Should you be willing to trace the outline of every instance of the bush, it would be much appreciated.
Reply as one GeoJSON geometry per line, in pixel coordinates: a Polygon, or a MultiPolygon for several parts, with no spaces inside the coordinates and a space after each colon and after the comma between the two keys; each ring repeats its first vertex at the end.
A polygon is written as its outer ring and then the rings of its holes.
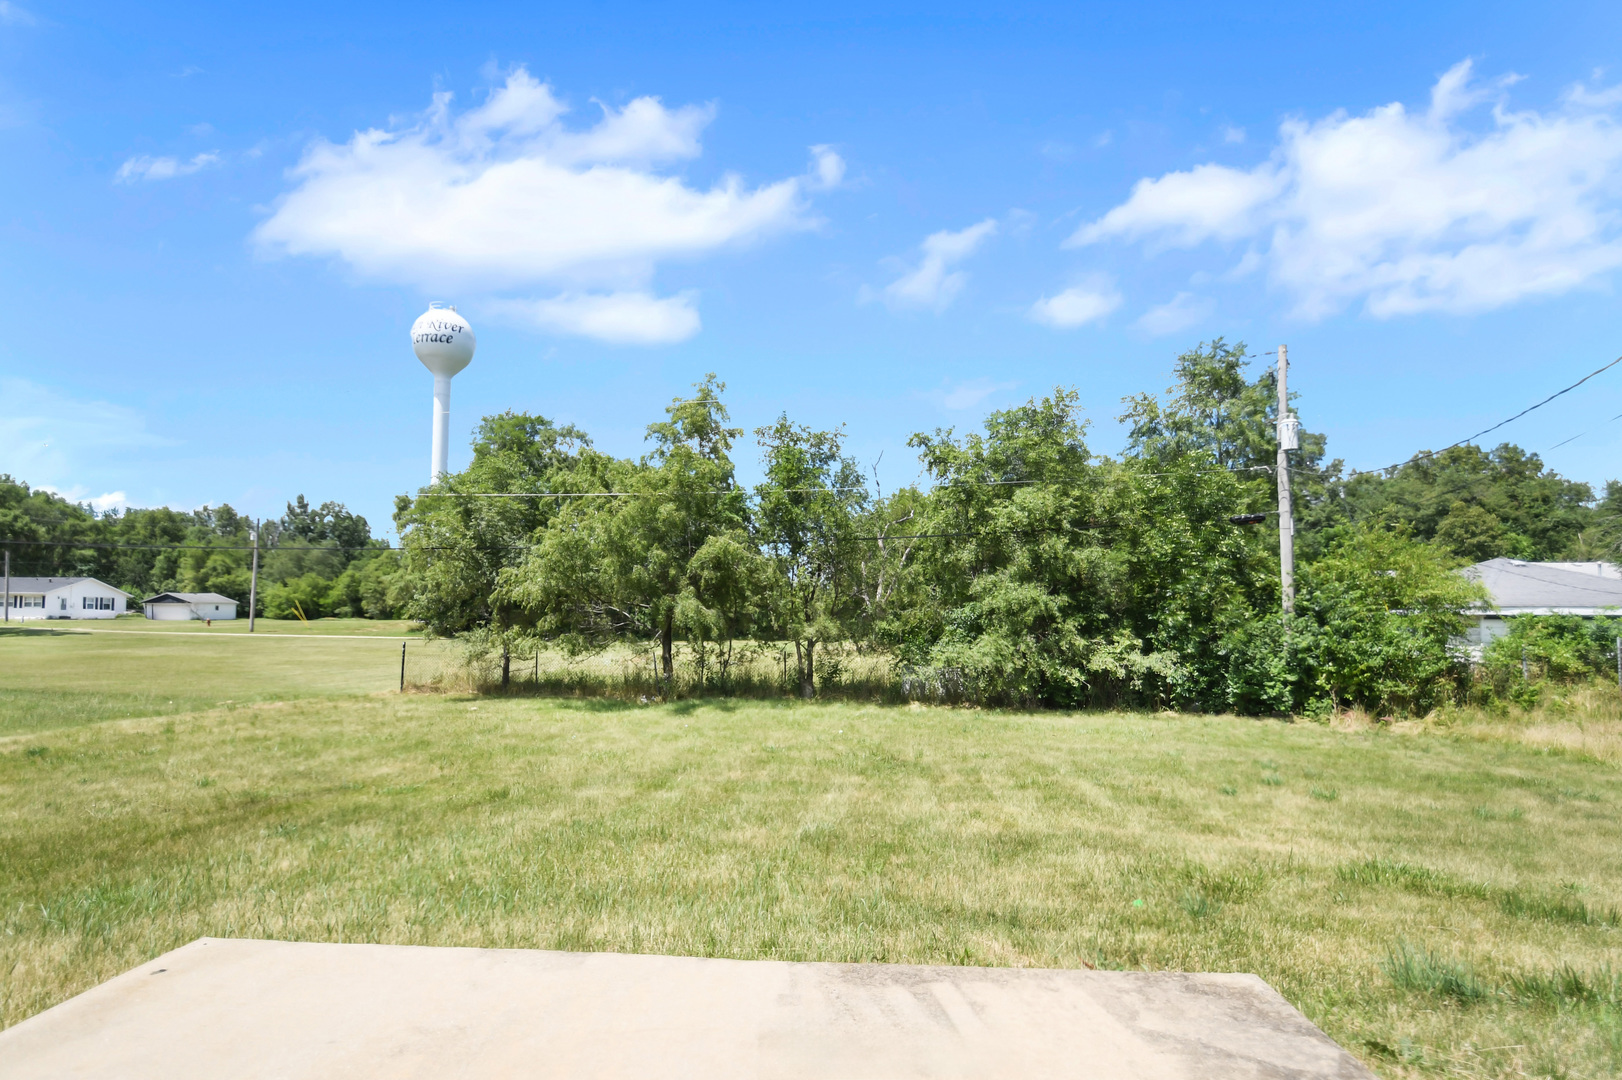
{"type": "Polygon", "coordinates": [[[267,618],[290,619],[302,617],[308,619],[319,618],[329,613],[326,602],[332,583],[319,574],[311,572],[270,586],[266,589],[264,601],[264,613],[267,618]]]}
{"type": "Polygon", "coordinates": [[[1457,574],[1453,559],[1433,546],[1396,532],[1368,529],[1341,536],[1320,559],[1302,568],[1295,617],[1261,616],[1228,632],[1223,642],[1228,660],[1228,705],[1239,712],[1324,712],[1337,707],[1355,706],[1379,713],[1422,713],[1457,698],[1468,682],[1468,664],[1451,645],[1466,629],[1460,612],[1486,598],[1481,586],[1457,574]]]}
{"type": "Polygon", "coordinates": [[[1522,616],[1507,619],[1508,632],[1490,643],[1483,651],[1482,664],[1484,672],[1495,681],[1521,678],[1523,656],[1531,678],[1564,684],[1586,681],[1589,677],[1614,675],[1616,639],[1622,636],[1622,618],[1587,619],[1568,615],[1522,616]]]}

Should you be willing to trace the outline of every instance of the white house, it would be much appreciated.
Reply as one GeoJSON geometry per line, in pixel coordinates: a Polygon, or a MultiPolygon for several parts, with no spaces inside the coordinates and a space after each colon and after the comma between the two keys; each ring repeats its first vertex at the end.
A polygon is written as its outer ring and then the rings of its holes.
{"type": "Polygon", "coordinates": [[[1466,638],[1471,645],[1483,646],[1509,631],[1505,619],[1519,615],[1570,615],[1585,618],[1622,615],[1622,568],[1606,562],[1531,562],[1497,557],[1465,569],[1463,574],[1481,582],[1489,592],[1493,608],[1465,612],[1473,624],[1466,638]]]}
{"type": "Polygon", "coordinates": [[[110,619],[125,612],[130,595],[93,578],[83,577],[11,577],[3,603],[5,616],[9,621],[48,619],[110,619]]]}
{"type": "Polygon", "coordinates": [[[216,593],[194,593],[164,592],[148,598],[143,603],[146,618],[154,620],[231,620],[237,618],[238,601],[216,593]]]}

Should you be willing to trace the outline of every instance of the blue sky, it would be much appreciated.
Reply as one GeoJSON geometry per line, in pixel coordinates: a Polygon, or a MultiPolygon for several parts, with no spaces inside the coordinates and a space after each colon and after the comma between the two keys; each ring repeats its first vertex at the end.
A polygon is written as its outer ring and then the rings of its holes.
{"type": "MultiPolygon", "coordinates": [[[[1470,435],[1622,353],[1622,8],[1612,4],[1077,5],[948,7],[515,5],[142,6],[0,2],[0,273],[13,333],[0,335],[0,471],[101,504],[221,504],[273,516],[296,494],[345,502],[383,528],[393,497],[427,478],[431,379],[409,352],[408,327],[431,299],[455,303],[479,333],[478,356],[454,382],[452,468],[480,416],[512,407],[580,425],[611,453],[641,453],[643,427],[706,371],[719,373],[740,427],[788,414],[814,426],[846,425],[851,451],[893,486],[917,476],[911,432],[977,425],[985,414],[1061,384],[1079,387],[1099,451],[1118,450],[1120,398],[1165,387],[1176,354],[1215,335],[1289,349],[1302,419],[1353,467],[1373,468],[1470,435]]],[[[1566,474],[1596,484],[1622,474],[1622,367],[1503,432],[1566,474]]],[[[744,477],[756,474],[752,441],[738,449],[744,477]]]]}

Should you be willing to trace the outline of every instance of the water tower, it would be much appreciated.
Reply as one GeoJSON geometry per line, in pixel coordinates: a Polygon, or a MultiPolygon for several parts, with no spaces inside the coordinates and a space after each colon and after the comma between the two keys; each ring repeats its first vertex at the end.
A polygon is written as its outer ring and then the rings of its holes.
{"type": "Polygon", "coordinates": [[[434,376],[434,401],[430,483],[438,481],[447,471],[451,378],[470,364],[476,345],[476,338],[469,324],[456,311],[454,306],[443,307],[436,302],[430,304],[429,310],[417,318],[412,327],[412,342],[415,355],[434,376]]]}

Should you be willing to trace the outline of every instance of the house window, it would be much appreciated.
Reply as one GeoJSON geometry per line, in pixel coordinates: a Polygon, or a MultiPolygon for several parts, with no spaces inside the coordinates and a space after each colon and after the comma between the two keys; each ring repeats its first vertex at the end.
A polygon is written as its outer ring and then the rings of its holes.
{"type": "Polygon", "coordinates": [[[67,610],[66,598],[59,598],[59,610],[63,611],[67,610]]]}

